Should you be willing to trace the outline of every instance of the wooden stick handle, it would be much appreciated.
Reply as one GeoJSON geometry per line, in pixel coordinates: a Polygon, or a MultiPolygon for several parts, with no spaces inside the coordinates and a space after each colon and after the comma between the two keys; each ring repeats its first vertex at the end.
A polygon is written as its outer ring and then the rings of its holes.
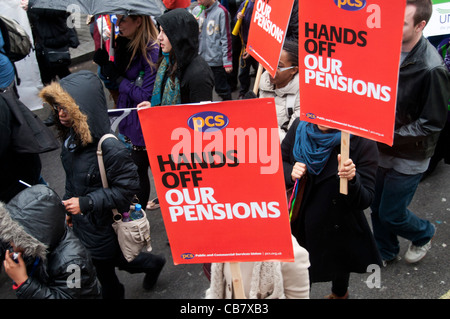
{"type": "MultiPolygon", "coordinates": [[[[349,135],[351,135],[347,132],[341,131],[341,165],[343,165],[343,163],[349,159],[349,149],[350,139],[349,135]]],[[[348,193],[348,180],[345,178],[340,178],[340,193],[347,195],[348,193]]]]}
{"type": "Polygon", "coordinates": [[[233,288],[235,299],[246,299],[246,298],[243,285],[242,277],[240,269],[240,264],[236,262],[231,262],[230,265],[231,272],[232,278],[233,288]]]}
{"type": "Polygon", "coordinates": [[[256,77],[255,79],[253,92],[254,92],[255,95],[257,95],[259,90],[259,85],[261,76],[263,72],[263,66],[260,64],[259,64],[256,77]]]}

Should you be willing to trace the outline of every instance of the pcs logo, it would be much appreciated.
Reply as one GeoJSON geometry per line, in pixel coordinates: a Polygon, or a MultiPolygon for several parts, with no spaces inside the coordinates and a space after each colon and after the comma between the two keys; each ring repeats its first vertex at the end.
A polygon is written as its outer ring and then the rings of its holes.
{"type": "Polygon", "coordinates": [[[201,112],[193,115],[188,119],[187,123],[190,128],[197,132],[210,132],[224,129],[229,123],[229,120],[227,116],[221,113],[217,112],[209,111],[204,111],[206,112],[201,112]]]}
{"type": "Polygon", "coordinates": [[[195,256],[194,254],[190,253],[183,253],[181,256],[182,259],[187,260],[193,259],[195,256]]]}
{"type": "Polygon", "coordinates": [[[357,11],[363,9],[366,5],[366,0],[334,0],[334,3],[340,8],[349,11],[357,11]]]}
{"type": "Polygon", "coordinates": [[[310,119],[315,119],[316,117],[316,115],[312,113],[308,113],[307,112],[306,117],[310,119]]]}

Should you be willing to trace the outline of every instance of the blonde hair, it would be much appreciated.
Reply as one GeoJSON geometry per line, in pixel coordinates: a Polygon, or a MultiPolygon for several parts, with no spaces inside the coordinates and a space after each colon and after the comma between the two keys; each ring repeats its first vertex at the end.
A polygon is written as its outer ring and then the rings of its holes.
{"type": "Polygon", "coordinates": [[[151,45],[158,45],[157,42],[158,31],[152,20],[150,16],[136,15],[131,15],[128,17],[134,20],[141,18],[141,25],[137,29],[134,36],[129,42],[128,46],[131,50],[132,54],[130,60],[128,64],[127,69],[129,68],[133,59],[138,53],[145,57],[145,58],[152,69],[156,69],[156,64],[148,58],[147,51],[149,42],[154,43],[151,45]]]}

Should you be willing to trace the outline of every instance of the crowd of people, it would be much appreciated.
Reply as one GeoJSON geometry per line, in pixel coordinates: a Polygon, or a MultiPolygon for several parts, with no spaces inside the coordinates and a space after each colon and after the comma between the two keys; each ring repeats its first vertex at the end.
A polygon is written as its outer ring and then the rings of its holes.
{"type": "MultiPolygon", "coordinates": [[[[1,130],[0,161],[9,185],[2,184],[0,191],[0,236],[4,270],[12,280],[18,298],[90,298],[123,299],[125,291],[115,272],[116,267],[131,273],[145,273],[143,287],[151,290],[166,262],[164,256],[142,251],[131,263],[124,258],[112,226],[112,209],[126,210],[135,195],[149,209],[159,208],[158,198],[150,200],[149,160],[136,108],[212,101],[214,90],[222,100],[232,100],[232,92],[239,89],[239,98],[273,97],[276,105],[286,189],[291,196],[290,219],[295,259],[293,263],[268,262],[240,263],[245,294],[249,298],[308,298],[311,285],[317,282],[332,282],[329,299],[345,299],[349,297],[350,273],[365,273],[369,265],[385,266],[399,258],[399,236],[411,242],[404,258],[407,263],[417,263],[426,256],[437,228],[430,222],[418,217],[408,207],[437,147],[448,146],[449,139],[438,138],[448,122],[450,95],[450,77],[449,38],[437,50],[422,34],[432,14],[431,0],[407,0],[403,32],[393,147],[355,136],[351,137],[349,160],[342,161],[340,153],[341,134],[339,130],[298,120],[300,113],[298,49],[298,0],[294,1],[291,19],[275,77],[266,72],[262,73],[256,94],[250,95],[251,72],[257,70],[257,63],[245,50],[254,0],[236,1],[201,0],[197,2],[164,0],[167,11],[155,19],[143,15],[117,16],[118,36],[112,29],[106,36],[115,37],[113,54],[103,45],[97,47],[93,60],[98,66],[98,74],[87,71],[42,74],[44,87],[39,96],[52,108],[51,118],[61,143],[61,160],[66,176],[64,196],[62,200],[48,187],[40,174],[41,165],[37,151],[27,153],[16,149],[10,103],[20,101],[14,89],[14,69],[3,52],[4,36],[0,33],[0,125],[1,130]],[[111,131],[105,87],[109,88],[116,107],[134,109],[118,126],[123,140],[109,139],[105,141],[103,151],[109,188],[103,188],[97,161],[97,143],[103,135],[111,131]],[[81,283],[74,283],[76,289],[68,288],[66,275],[60,271],[69,263],[81,268],[81,283]],[[339,193],[339,179],[348,181],[348,195],[339,193]],[[243,20],[238,34],[232,36],[231,31],[239,18],[243,20]],[[371,211],[372,229],[363,212],[369,207],[371,211]],[[29,187],[17,183],[18,179],[27,182],[29,187]]],[[[232,281],[228,264],[213,263],[209,268],[211,286],[206,292],[205,298],[233,298],[232,281]]],[[[35,12],[22,1],[30,17],[38,13],[46,17],[49,12],[35,12]]],[[[101,41],[105,41],[102,30],[97,30],[101,41]]]]}

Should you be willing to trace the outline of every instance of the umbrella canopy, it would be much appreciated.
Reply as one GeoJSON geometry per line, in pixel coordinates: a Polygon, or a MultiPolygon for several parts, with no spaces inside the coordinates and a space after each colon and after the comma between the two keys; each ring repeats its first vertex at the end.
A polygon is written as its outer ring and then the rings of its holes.
{"type": "Polygon", "coordinates": [[[91,15],[102,14],[138,15],[147,15],[157,17],[163,14],[166,8],[165,7],[161,0],[29,0],[29,8],[42,8],[60,10],[64,10],[70,12],[78,12],[91,15]]]}

